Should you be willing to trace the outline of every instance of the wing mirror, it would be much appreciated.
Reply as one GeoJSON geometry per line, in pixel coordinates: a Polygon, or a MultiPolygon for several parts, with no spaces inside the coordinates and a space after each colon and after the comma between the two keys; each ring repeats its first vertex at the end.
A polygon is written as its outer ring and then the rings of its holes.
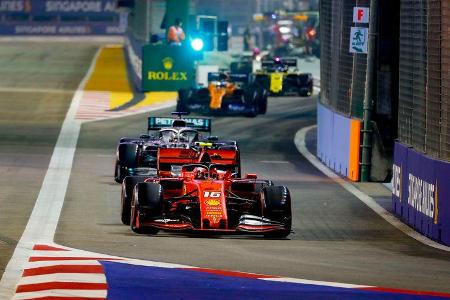
{"type": "Polygon", "coordinates": [[[248,179],[257,179],[257,174],[253,173],[249,173],[247,174],[246,174],[245,178],[248,179]]]}

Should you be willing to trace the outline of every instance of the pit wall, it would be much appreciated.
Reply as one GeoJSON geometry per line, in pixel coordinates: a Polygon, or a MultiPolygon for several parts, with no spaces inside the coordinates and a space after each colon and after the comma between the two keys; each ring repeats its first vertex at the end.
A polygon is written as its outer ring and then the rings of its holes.
{"type": "Polygon", "coordinates": [[[125,48],[126,61],[130,78],[137,90],[142,91],[142,49],[145,44],[137,39],[129,32],[125,35],[125,45],[124,50],[125,48]]]}
{"type": "Polygon", "coordinates": [[[317,155],[322,162],[339,174],[353,181],[359,181],[360,142],[361,122],[359,119],[354,119],[343,116],[333,111],[329,108],[319,103],[318,104],[318,114],[317,121],[318,125],[317,142],[317,155]]]}
{"type": "Polygon", "coordinates": [[[450,176],[450,163],[434,159],[416,151],[413,149],[400,143],[396,142],[394,153],[393,178],[392,205],[394,213],[405,223],[412,227],[424,235],[436,241],[450,246],[450,186],[448,183],[450,176]]]}

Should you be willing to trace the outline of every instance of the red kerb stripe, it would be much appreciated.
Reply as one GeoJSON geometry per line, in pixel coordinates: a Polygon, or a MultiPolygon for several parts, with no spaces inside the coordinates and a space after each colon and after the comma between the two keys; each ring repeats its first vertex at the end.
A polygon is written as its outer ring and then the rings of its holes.
{"type": "Polygon", "coordinates": [[[51,274],[60,273],[81,273],[88,274],[86,273],[93,274],[104,274],[103,267],[100,265],[56,265],[54,266],[39,267],[35,268],[25,269],[23,273],[23,277],[32,276],[51,274]]]}
{"type": "MultiPolygon", "coordinates": [[[[43,297],[31,298],[34,300],[86,300],[86,298],[84,297],[74,297],[56,296],[47,296],[43,297]]],[[[106,298],[87,298],[90,300],[106,300],[106,298]]]]}
{"type": "Polygon", "coordinates": [[[19,285],[16,290],[16,293],[32,292],[36,292],[40,291],[57,289],[62,290],[107,290],[107,283],[91,283],[69,282],[47,282],[45,283],[39,283],[33,284],[19,285]]]}
{"type": "Polygon", "coordinates": [[[369,287],[365,288],[360,288],[360,290],[371,291],[378,292],[393,293],[400,294],[417,295],[432,296],[450,298],[450,294],[449,293],[445,293],[426,291],[421,291],[407,290],[390,288],[376,287],[369,287]]]}
{"type": "Polygon", "coordinates": [[[60,248],[59,248],[47,245],[38,245],[40,244],[33,246],[33,250],[40,251],[71,251],[66,249],[60,248]]]}
{"type": "Polygon", "coordinates": [[[48,257],[36,256],[32,256],[34,257],[30,257],[29,262],[48,261],[57,261],[64,260],[68,261],[77,260],[107,260],[111,261],[112,260],[116,261],[119,260],[123,260],[121,259],[115,258],[95,257],[48,257]]]}

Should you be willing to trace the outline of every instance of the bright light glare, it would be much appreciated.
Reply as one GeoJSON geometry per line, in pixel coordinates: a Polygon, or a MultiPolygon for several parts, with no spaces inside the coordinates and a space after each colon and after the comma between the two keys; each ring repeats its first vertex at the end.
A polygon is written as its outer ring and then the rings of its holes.
{"type": "Polygon", "coordinates": [[[196,39],[192,40],[191,44],[192,48],[196,51],[201,51],[203,49],[204,45],[203,40],[199,38],[194,38],[196,39]]]}

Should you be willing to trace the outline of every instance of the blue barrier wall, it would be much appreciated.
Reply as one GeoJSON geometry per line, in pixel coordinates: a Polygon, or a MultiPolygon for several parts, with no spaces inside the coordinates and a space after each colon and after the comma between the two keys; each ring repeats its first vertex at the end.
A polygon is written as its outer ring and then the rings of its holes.
{"type": "Polygon", "coordinates": [[[393,210],[398,217],[404,222],[426,236],[432,239],[450,246],[450,186],[447,181],[450,177],[450,163],[428,157],[400,143],[396,143],[395,146],[393,172],[393,183],[392,200],[393,210]]]}
{"type": "Polygon", "coordinates": [[[0,35],[119,35],[123,34],[126,26],[126,14],[118,14],[115,10],[115,0],[0,0],[0,35]]]}
{"type": "Polygon", "coordinates": [[[357,181],[359,177],[360,131],[360,121],[355,119],[348,118],[337,113],[322,104],[318,103],[318,121],[317,156],[329,167],[339,174],[347,177],[352,180],[357,181]]]}

